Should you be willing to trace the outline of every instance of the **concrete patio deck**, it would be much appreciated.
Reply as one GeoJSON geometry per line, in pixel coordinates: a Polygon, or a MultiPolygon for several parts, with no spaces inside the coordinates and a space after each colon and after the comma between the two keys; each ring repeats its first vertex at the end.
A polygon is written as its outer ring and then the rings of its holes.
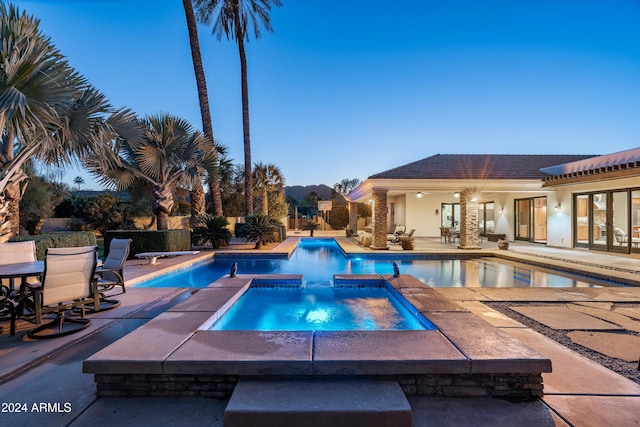
{"type": "MultiPolygon", "coordinates": [[[[116,309],[92,315],[92,327],[78,334],[49,341],[31,341],[24,337],[31,324],[20,323],[18,336],[9,337],[7,325],[0,339],[0,400],[6,409],[0,416],[3,425],[22,426],[42,425],[109,426],[124,424],[149,425],[222,425],[226,401],[204,398],[97,398],[92,375],[81,373],[83,361],[98,351],[190,297],[196,290],[168,288],[145,289],[129,287],[126,294],[117,295],[122,305],[116,309]],[[10,403],[25,403],[23,413],[10,403]]],[[[535,401],[514,404],[500,399],[471,398],[410,397],[414,426],[474,425],[509,426],[522,423],[538,426],[566,426],[638,425],[640,418],[640,385],[617,374],[487,307],[482,301],[630,302],[640,304],[640,288],[540,288],[534,289],[510,288],[465,288],[435,289],[440,293],[461,304],[498,328],[552,361],[553,372],[544,374],[545,397],[535,401]]],[[[513,243],[503,254],[527,262],[547,262],[561,268],[577,268],[590,274],[604,274],[613,279],[639,281],[640,257],[633,255],[624,256],[513,243]]],[[[125,269],[126,281],[131,284],[195,258],[203,258],[211,254],[202,253],[197,256],[162,260],[159,266],[144,266],[142,261],[129,261],[125,269]]],[[[439,243],[437,239],[417,239],[417,252],[432,253],[457,251],[454,244],[439,243]]],[[[482,256],[489,256],[496,252],[495,242],[483,242],[482,256]]],[[[367,251],[355,245],[354,250],[367,251]]]]}

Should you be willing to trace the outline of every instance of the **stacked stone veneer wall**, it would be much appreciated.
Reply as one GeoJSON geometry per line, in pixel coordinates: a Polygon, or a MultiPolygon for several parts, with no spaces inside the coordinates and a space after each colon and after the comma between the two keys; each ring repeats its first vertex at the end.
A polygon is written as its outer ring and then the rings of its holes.
{"type": "MultiPolygon", "coordinates": [[[[542,375],[525,374],[426,374],[424,375],[412,375],[356,377],[362,379],[387,380],[397,380],[407,396],[472,397],[505,397],[526,400],[543,396],[542,375]]],[[[117,396],[121,397],[140,396],[171,397],[186,397],[195,396],[225,399],[230,397],[239,379],[256,379],[256,378],[221,375],[204,375],[128,374],[96,374],[97,396],[117,396]]],[[[304,380],[318,379],[322,377],[309,377],[259,376],[261,380],[289,379],[304,380]]],[[[338,379],[353,379],[354,377],[343,376],[338,379]]]]}
{"type": "Polygon", "coordinates": [[[478,207],[477,194],[471,190],[467,190],[461,194],[460,215],[461,219],[460,236],[460,248],[467,249],[474,249],[479,248],[478,242],[479,234],[478,207]]]}
{"type": "Polygon", "coordinates": [[[387,242],[387,190],[375,189],[373,191],[373,210],[372,214],[373,224],[373,240],[371,244],[371,249],[388,249],[387,242]]]}
{"type": "Polygon", "coordinates": [[[349,202],[349,229],[354,233],[356,233],[358,228],[358,203],[354,202],[349,202]]]}

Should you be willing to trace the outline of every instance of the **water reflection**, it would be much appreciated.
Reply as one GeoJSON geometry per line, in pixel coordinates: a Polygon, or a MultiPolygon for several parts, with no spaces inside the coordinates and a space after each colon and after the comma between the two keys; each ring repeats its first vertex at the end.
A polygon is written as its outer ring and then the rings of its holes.
{"type": "Polygon", "coordinates": [[[560,272],[491,258],[485,258],[462,260],[448,259],[444,260],[395,258],[393,254],[386,254],[384,259],[371,259],[359,257],[347,258],[334,240],[318,239],[314,240],[303,240],[290,259],[216,259],[210,262],[171,273],[137,286],[158,287],[203,287],[229,273],[230,266],[236,261],[238,265],[238,274],[302,274],[307,284],[332,282],[334,274],[377,274],[392,275],[392,262],[398,263],[401,274],[408,274],[433,287],[596,287],[604,284],[594,279],[574,276],[560,272]]]}

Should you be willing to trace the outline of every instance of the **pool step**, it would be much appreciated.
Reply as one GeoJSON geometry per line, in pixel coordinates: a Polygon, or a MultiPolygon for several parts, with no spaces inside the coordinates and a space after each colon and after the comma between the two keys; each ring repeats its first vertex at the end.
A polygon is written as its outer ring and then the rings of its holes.
{"type": "Polygon", "coordinates": [[[259,381],[246,381],[242,380],[237,383],[224,414],[224,427],[272,427],[290,426],[321,427],[361,426],[366,427],[410,427],[412,423],[412,414],[410,406],[399,384],[393,381],[341,380],[259,381]]]}

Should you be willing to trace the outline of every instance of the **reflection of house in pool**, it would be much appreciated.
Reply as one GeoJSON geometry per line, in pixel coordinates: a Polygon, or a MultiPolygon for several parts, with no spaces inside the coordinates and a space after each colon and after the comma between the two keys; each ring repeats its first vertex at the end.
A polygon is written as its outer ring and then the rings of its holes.
{"type": "MultiPolygon", "coordinates": [[[[464,249],[476,248],[482,237],[505,234],[508,240],[521,240],[561,247],[578,247],[627,253],[633,252],[640,253],[640,243],[635,245],[633,238],[640,239],[640,148],[601,156],[585,155],[557,155],[439,154],[370,176],[348,195],[351,204],[371,202],[374,211],[372,229],[368,235],[373,249],[386,249],[388,231],[399,224],[415,229],[415,237],[439,237],[441,227],[448,227],[459,233],[458,245],[464,249]]],[[[354,214],[350,219],[350,229],[357,229],[357,218],[354,214]]],[[[358,211],[353,205],[352,214],[358,211]]]]}

